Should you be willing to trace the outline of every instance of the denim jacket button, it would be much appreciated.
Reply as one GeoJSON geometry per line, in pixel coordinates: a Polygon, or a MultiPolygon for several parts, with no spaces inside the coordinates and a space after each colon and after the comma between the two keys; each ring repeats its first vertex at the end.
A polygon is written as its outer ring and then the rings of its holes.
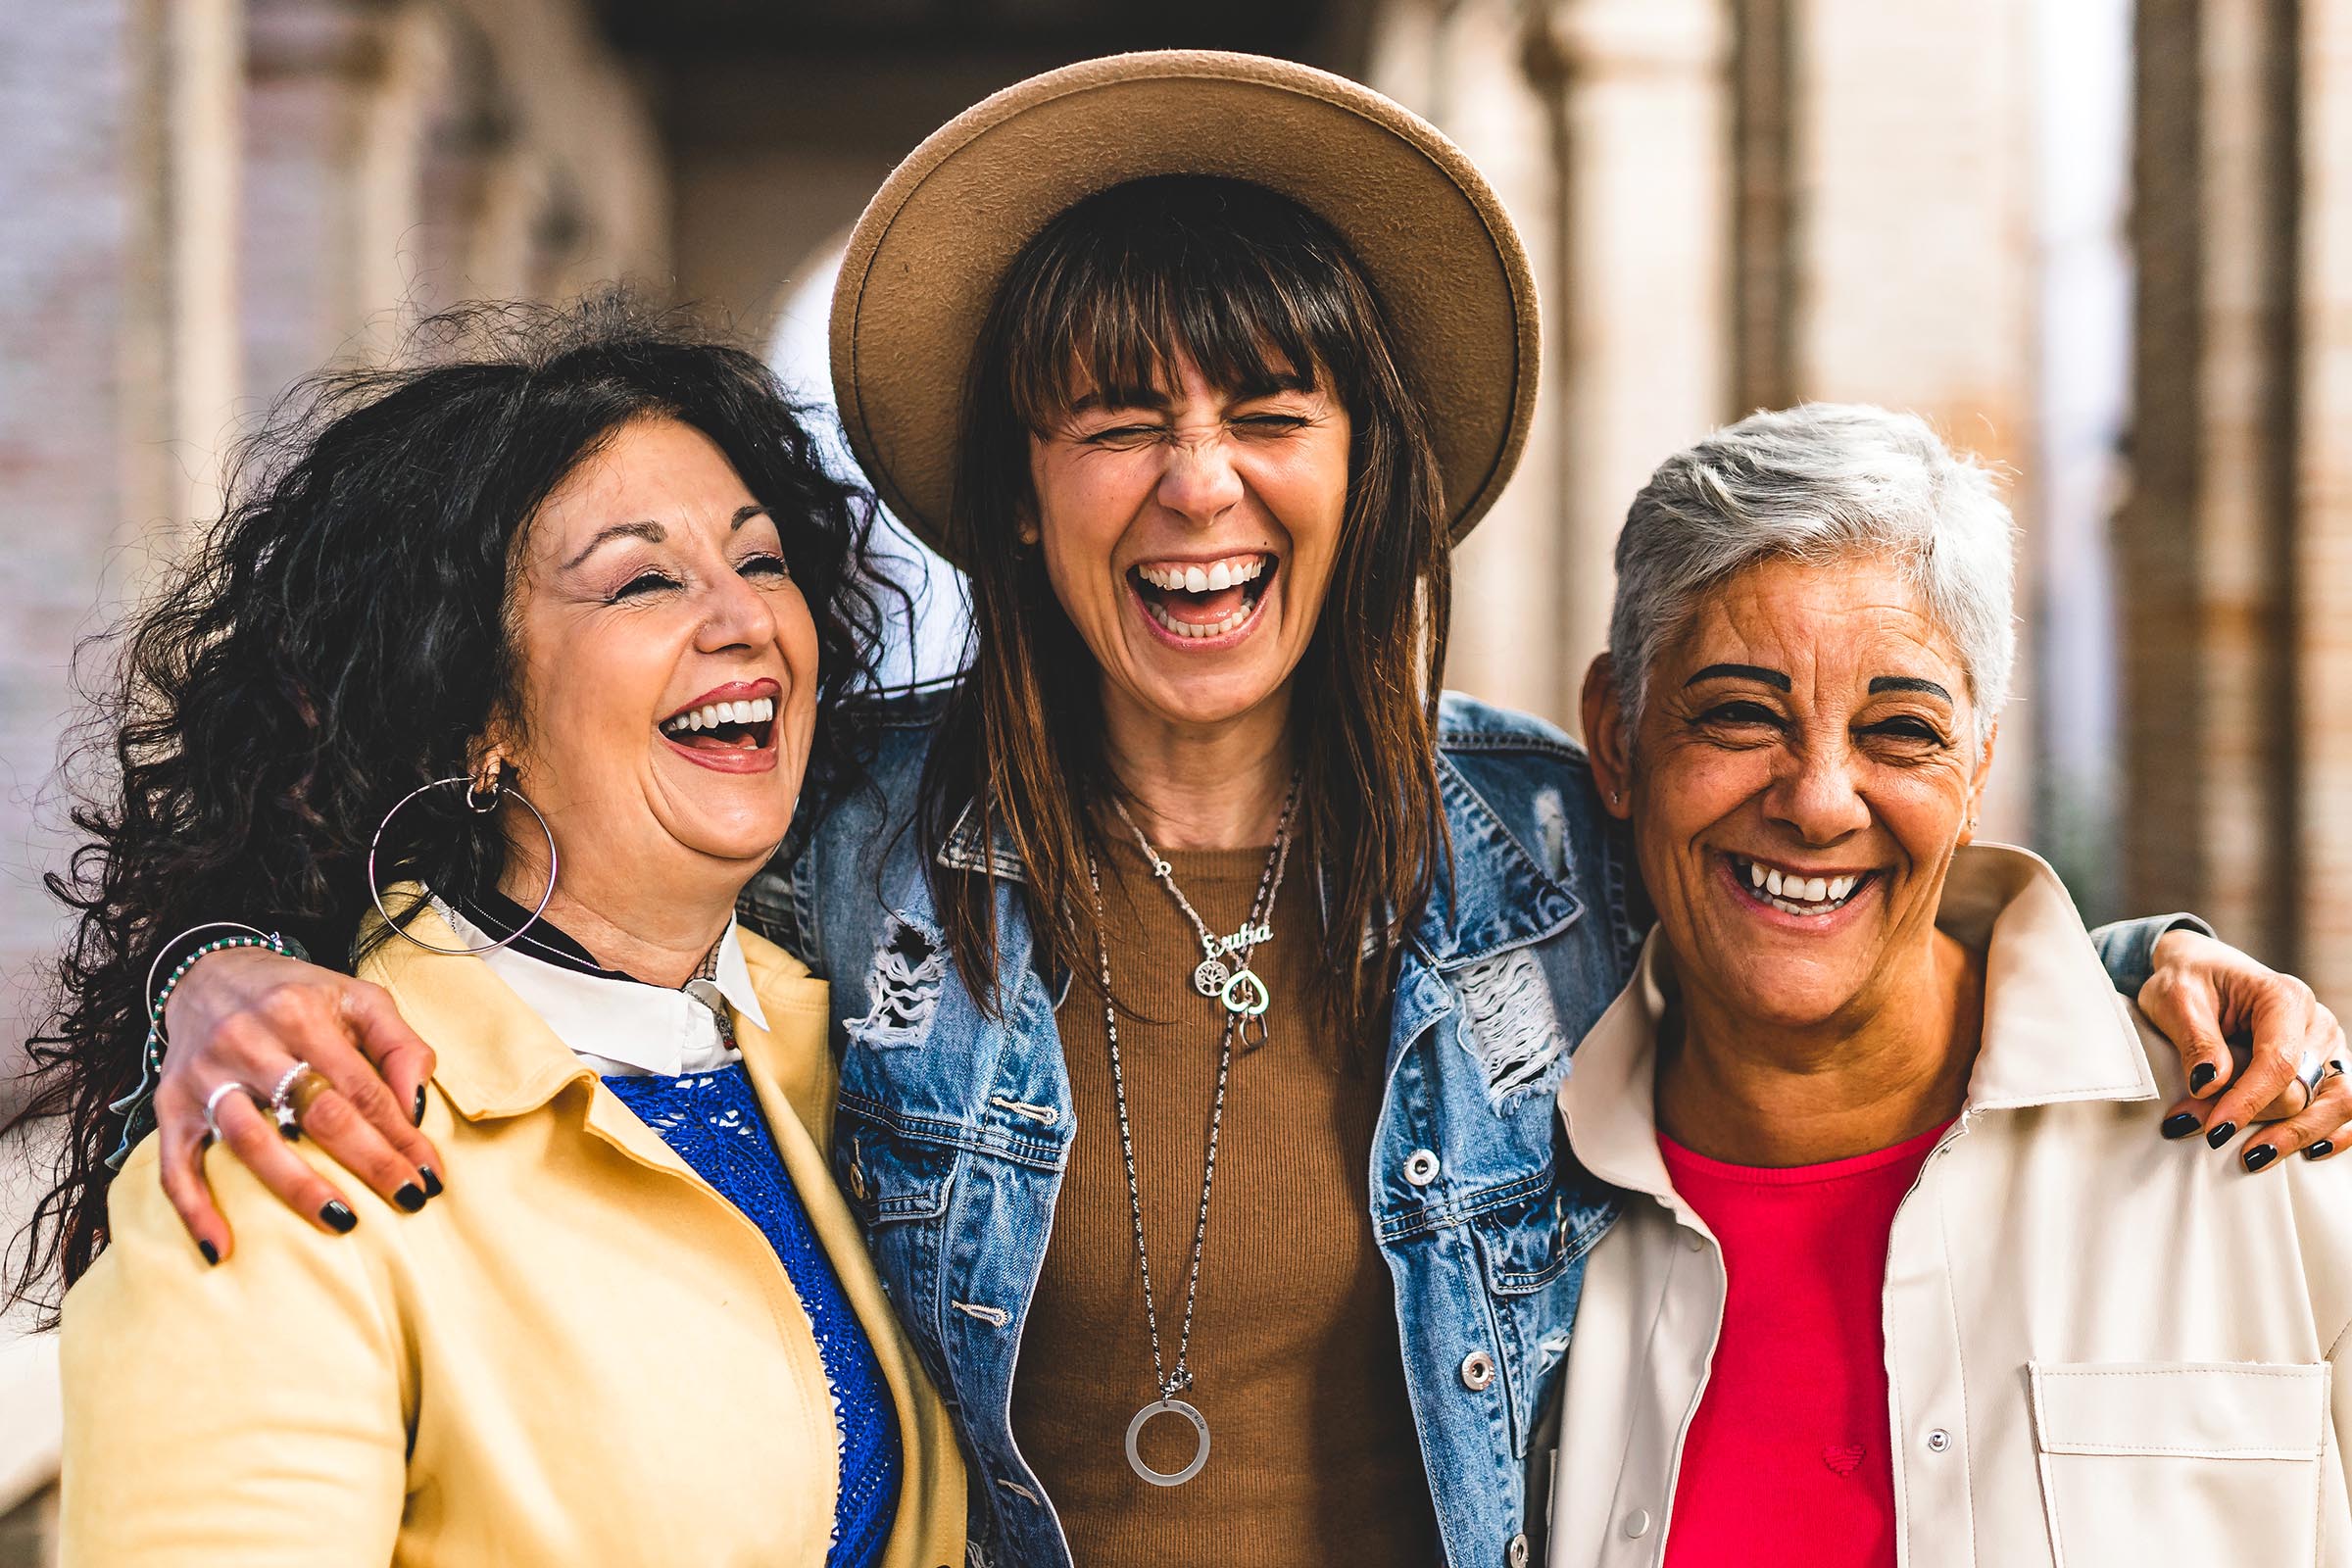
{"type": "Polygon", "coordinates": [[[1490,1387],[1494,1380],[1495,1368],[1493,1359],[1487,1352],[1480,1350],[1471,1352],[1461,1363],[1459,1374],[1463,1385],[1473,1391],[1482,1391],[1490,1387]]]}
{"type": "Polygon", "coordinates": [[[1416,1187],[1426,1187],[1436,1179],[1440,1169],[1440,1159],[1431,1150],[1421,1149],[1411,1152],[1403,1162],[1402,1173],[1407,1182],[1416,1187]]]}
{"type": "Polygon", "coordinates": [[[1507,1544],[1506,1551],[1507,1568],[1527,1568],[1530,1558],[1529,1540],[1523,1532],[1514,1536],[1507,1544]]]}

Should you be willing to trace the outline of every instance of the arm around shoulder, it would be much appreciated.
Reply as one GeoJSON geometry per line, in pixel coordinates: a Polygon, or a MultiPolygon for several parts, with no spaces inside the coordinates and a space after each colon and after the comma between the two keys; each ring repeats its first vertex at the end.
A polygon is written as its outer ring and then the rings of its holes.
{"type": "Polygon", "coordinates": [[[208,1171],[240,1240],[232,1258],[210,1267],[189,1241],[155,1181],[153,1139],[139,1149],[110,1192],[110,1246],[66,1299],[61,1348],[66,1413],[62,1533],[67,1561],[79,1565],[383,1565],[391,1562],[406,1500],[408,1433],[400,1332],[378,1255],[365,1236],[323,1237],[275,1201],[224,1151],[211,1157],[208,1171]]]}

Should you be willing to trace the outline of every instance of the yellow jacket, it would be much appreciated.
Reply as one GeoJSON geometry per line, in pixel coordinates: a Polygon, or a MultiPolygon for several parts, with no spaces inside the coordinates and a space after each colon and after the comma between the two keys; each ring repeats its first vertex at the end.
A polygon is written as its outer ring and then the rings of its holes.
{"type": "MultiPolygon", "coordinates": [[[[67,1419],[63,1489],[64,1556],[69,1564],[386,1565],[678,1564],[821,1568],[838,1486],[838,1432],[810,1321],[763,1234],[630,1113],[482,962],[392,942],[363,965],[440,1056],[425,1125],[446,1160],[447,1192],[413,1216],[341,1180],[361,1222],[350,1236],[324,1236],[280,1205],[225,1152],[207,1158],[208,1176],[237,1237],[232,1259],[206,1266],[160,1192],[153,1139],[137,1148],[110,1195],[111,1245],[66,1300],[62,1348],[67,1419]]],[[[891,1568],[932,1568],[963,1562],[963,1476],[950,1422],[889,1307],[826,1163],[836,1075],[826,1044],[826,985],[779,949],[744,932],[743,951],[772,1033],[736,1014],[735,1035],[787,1167],[896,1396],[906,1476],[886,1560],[891,1568]]],[[[449,946],[455,936],[430,913],[415,929],[449,946]]]]}

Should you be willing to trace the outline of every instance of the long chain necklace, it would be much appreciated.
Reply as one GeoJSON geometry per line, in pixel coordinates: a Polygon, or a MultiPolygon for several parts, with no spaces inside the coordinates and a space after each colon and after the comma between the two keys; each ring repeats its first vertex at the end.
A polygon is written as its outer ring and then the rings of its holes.
{"type": "MultiPolygon", "coordinates": [[[[1095,905],[1098,955],[1122,1155],[1159,1398],[1139,1409],[1128,1426],[1124,1447],[1130,1465],[1146,1482],[1169,1488],[1191,1481],[1206,1463],[1210,1446],[1209,1428],[1197,1406],[1175,1396],[1193,1385],[1189,1354],[1221,1122],[1235,1040],[1246,1018],[1256,1023],[1262,1040],[1266,993],[1261,982],[1250,998],[1254,1009],[1237,1006],[1225,987],[1225,1010],[1203,1176],[1188,1273],[1185,1305],[1174,1368],[1165,1365],[1141,1210],[1141,1200],[1119,1045],[1099,868],[1090,853],[1088,866],[1095,905]],[[1158,1472],[1144,1461],[1138,1447],[1140,1434],[1152,1418],[1172,1413],[1192,1423],[1200,1442],[1192,1460],[1178,1472],[1158,1472]]],[[[1285,873],[1298,785],[1294,779],[1244,933],[1266,927],[1285,873]]],[[[1146,841],[1143,847],[1155,874],[1191,914],[1166,866],[1146,841]]],[[[1240,974],[1255,978],[1248,969],[1255,942],[1237,950],[1240,974]]]]}

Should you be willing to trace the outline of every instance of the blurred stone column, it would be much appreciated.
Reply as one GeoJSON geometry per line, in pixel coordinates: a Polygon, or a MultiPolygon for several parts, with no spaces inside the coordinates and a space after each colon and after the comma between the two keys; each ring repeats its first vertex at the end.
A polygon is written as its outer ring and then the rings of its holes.
{"type": "Polygon", "coordinates": [[[2352,1014],[2352,0],[2301,0],[2297,102],[2300,106],[2296,337],[2298,347],[2296,510],[2289,577],[2296,595],[2295,715],[2289,731],[2299,742],[2295,775],[2297,830],[2294,962],[2340,1013],[2352,1014]]]}
{"type": "MultiPolygon", "coordinates": [[[[2135,909],[2196,908],[2230,938],[2274,962],[2304,966],[2321,957],[2302,941],[2305,879],[2352,823],[2306,819],[2302,769],[2345,730],[2343,717],[2302,710],[2297,637],[2305,602],[2343,592],[2342,582],[2299,581],[2299,548],[2325,544],[2300,512],[2332,492],[2340,534],[2343,493],[2326,447],[2345,430],[2340,421],[2303,457],[2298,432],[2298,329],[2312,329],[2309,388],[2325,399],[2326,294],[2343,280],[2312,276],[2309,314],[2298,311],[2298,210],[2309,192],[2313,219],[2344,200],[2311,182],[2342,155],[2311,140],[2301,115],[2293,0],[2138,0],[2133,255],[2138,269],[2132,489],[2116,534],[2125,645],[2126,899],[2135,909]],[[2296,165],[2307,149],[2315,160],[2299,183],[2296,165]]],[[[2344,0],[2306,0],[2311,28],[2341,27],[2344,0]]],[[[2325,228],[2307,230],[2314,260],[2327,253],[2325,228]]]]}
{"type": "Polygon", "coordinates": [[[1446,683],[1491,701],[1573,724],[1574,692],[1562,688],[1559,660],[1578,635],[1558,590],[1563,568],[1564,519],[1559,430],[1561,356],[1557,325],[1565,292],[1561,272],[1561,176],[1555,108],[1524,69],[1531,38],[1527,8],[1507,0],[1396,0],[1380,8],[1370,42],[1365,80],[1431,121],[1462,146],[1498,193],[1527,246],[1545,318],[1545,360],[1539,395],[1538,420],[1511,483],[1457,555],[1446,683]]]}
{"type": "Polygon", "coordinates": [[[1569,0],[1524,5],[1495,0],[1395,0],[1380,11],[1366,77],[1453,135],[1496,186],[1526,239],[1544,310],[1545,364],[1536,429],[1511,487],[1458,555],[1450,683],[1575,727],[1583,670],[1605,644],[1613,541],[1631,498],[1659,460],[1721,420],[1728,402],[1728,102],[1722,0],[1569,0]]]}
{"type": "MultiPolygon", "coordinates": [[[[1951,443],[1992,462],[2030,468],[2036,399],[2031,142],[2034,107],[2025,0],[1790,0],[1775,5],[1742,0],[1752,25],[1785,28],[1778,41],[1793,90],[1785,126],[1787,176],[1785,373],[1776,377],[1770,336],[1750,333],[1746,379],[1767,396],[1881,404],[1924,415],[1951,443]]],[[[2031,836],[2034,763],[2031,715],[2020,704],[2004,724],[1983,825],[1987,837],[2021,842],[2031,836]]],[[[2030,534],[2020,552],[2017,605],[2034,603],[2031,489],[2011,484],[2007,497],[2030,534]]],[[[2033,649],[2021,646],[2015,692],[2031,701],[2033,649]]],[[[1751,260],[1747,275],[1771,274],[1751,260]]]]}
{"type": "Polygon", "coordinates": [[[386,347],[413,271],[403,254],[423,214],[421,108],[440,63],[437,8],[413,0],[252,0],[249,22],[244,304],[247,391],[265,408],[297,379],[337,357],[362,356],[386,347]]]}

